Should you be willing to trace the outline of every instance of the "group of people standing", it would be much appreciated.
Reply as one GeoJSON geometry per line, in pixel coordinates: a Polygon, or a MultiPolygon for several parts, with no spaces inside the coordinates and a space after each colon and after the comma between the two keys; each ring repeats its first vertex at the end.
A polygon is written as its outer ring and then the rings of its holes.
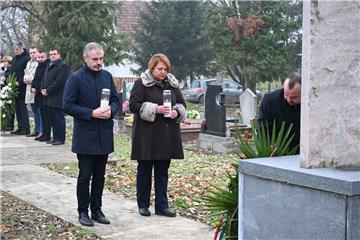
{"type": "MultiPolygon", "coordinates": [[[[30,47],[30,55],[20,43],[14,46],[15,58],[6,56],[2,59],[5,69],[5,82],[10,73],[15,73],[19,92],[15,105],[18,128],[11,134],[31,136],[36,136],[35,140],[48,142],[54,145],[64,144],[65,138],[65,124],[64,113],[73,117],[73,128],[72,151],[77,154],[79,171],[77,181],[76,191],[78,206],[79,222],[86,226],[94,226],[94,220],[102,224],[110,224],[109,220],[102,211],[102,199],[105,177],[105,171],[109,153],[114,152],[113,118],[120,109],[120,103],[111,73],[102,69],[104,58],[104,49],[99,43],[91,42],[85,46],[83,57],[85,64],[79,69],[70,75],[69,68],[62,60],[58,49],[53,48],[49,50],[50,60],[45,51],[40,51],[35,47],[30,47]],[[34,114],[35,126],[34,132],[30,134],[29,117],[26,104],[30,104],[34,114]],[[107,103],[103,106],[102,91],[110,92],[107,103]],[[52,128],[53,139],[49,137],[52,128]],[[91,211],[91,219],[88,213],[89,207],[91,211]]],[[[150,58],[147,71],[142,74],[132,89],[130,100],[130,109],[134,114],[133,136],[131,159],[138,161],[137,174],[137,199],[139,214],[147,217],[151,215],[149,208],[153,168],[155,177],[155,214],[174,218],[177,214],[169,207],[167,194],[168,174],[171,159],[184,159],[179,123],[186,117],[185,101],[178,87],[178,80],[170,73],[171,63],[165,54],[155,54],[150,58]],[[171,94],[170,106],[163,103],[163,94],[164,90],[171,94]]]]}
{"type": "Polygon", "coordinates": [[[8,78],[11,74],[15,74],[18,93],[15,99],[15,111],[18,127],[14,131],[14,118],[13,116],[5,130],[17,135],[25,135],[28,137],[35,137],[34,140],[54,145],[61,145],[65,143],[65,134],[66,128],[64,115],[62,109],[62,100],[65,83],[70,73],[69,68],[62,60],[58,49],[54,48],[49,50],[50,60],[47,56],[47,52],[40,50],[36,47],[30,47],[28,51],[20,42],[14,45],[13,49],[15,53],[15,57],[7,56],[3,56],[2,61],[4,74],[3,81],[5,85],[8,78]],[[34,131],[30,133],[29,114],[26,104],[31,106],[34,117],[35,126],[34,131]]]}
{"type": "MultiPolygon", "coordinates": [[[[114,151],[113,128],[113,118],[120,109],[120,103],[111,74],[102,68],[104,59],[104,49],[99,43],[91,42],[85,46],[83,57],[85,64],[68,78],[65,86],[63,102],[63,111],[74,118],[72,151],[77,154],[79,172],[77,182],[77,194],[79,221],[84,226],[94,226],[93,220],[103,224],[110,224],[110,220],[105,215],[102,210],[102,198],[108,154],[114,151]],[[103,105],[102,92],[110,92],[107,104],[103,105]],[[91,212],[89,217],[89,207],[91,212]]],[[[178,87],[178,80],[170,73],[171,67],[169,59],[163,54],[155,54],[150,58],[147,71],[142,74],[133,87],[130,99],[130,109],[134,114],[132,150],[131,159],[138,161],[137,174],[137,199],[139,215],[147,217],[151,215],[149,208],[153,168],[155,177],[155,214],[174,218],[177,214],[169,207],[167,194],[168,174],[171,159],[184,159],[179,123],[186,117],[184,99],[178,87]],[[171,102],[170,106],[163,104],[163,90],[170,92],[171,96],[171,102]]]]}

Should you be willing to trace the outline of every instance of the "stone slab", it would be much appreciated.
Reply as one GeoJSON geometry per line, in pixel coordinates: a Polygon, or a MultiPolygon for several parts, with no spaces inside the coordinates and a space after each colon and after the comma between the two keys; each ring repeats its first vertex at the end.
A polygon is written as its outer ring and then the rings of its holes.
{"type": "Polygon", "coordinates": [[[31,164],[55,163],[58,162],[70,162],[76,160],[76,155],[70,151],[69,146],[65,145],[61,145],[55,146],[41,142],[36,141],[31,137],[10,135],[9,132],[5,135],[0,136],[0,142],[1,146],[0,150],[1,162],[0,160],[1,165],[6,165],[31,164]]]}
{"type": "Polygon", "coordinates": [[[337,169],[304,169],[299,167],[299,156],[287,156],[283,157],[252,159],[239,161],[239,239],[314,239],[314,235],[318,239],[344,239],[349,240],[360,239],[360,187],[360,171],[345,171],[337,169]]]}
{"type": "Polygon", "coordinates": [[[334,168],[305,169],[300,167],[299,160],[300,162],[299,155],[292,156],[288,156],[272,158],[262,158],[245,160],[239,161],[239,171],[242,173],[268,179],[275,179],[278,181],[286,182],[290,184],[293,184],[341,194],[350,195],[348,196],[360,195],[360,171],[355,171],[341,170],[334,168]]]}
{"type": "Polygon", "coordinates": [[[200,148],[206,150],[214,151],[220,153],[230,153],[234,152],[239,151],[239,147],[235,144],[235,141],[233,137],[224,137],[212,135],[210,134],[201,133],[199,134],[198,143],[200,148]]]}

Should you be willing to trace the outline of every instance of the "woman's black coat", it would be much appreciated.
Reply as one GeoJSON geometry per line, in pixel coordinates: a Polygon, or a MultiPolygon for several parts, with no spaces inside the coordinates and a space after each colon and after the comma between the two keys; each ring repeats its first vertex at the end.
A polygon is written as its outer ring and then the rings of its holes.
{"type": "Polygon", "coordinates": [[[150,87],[144,86],[141,78],[134,83],[129,101],[129,105],[130,111],[134,113],[134,117],[132,133],[132,146],[131,159],[136,160],[157,160],[180,159],[184,159],[180,129],[180,125],[173,119],[165,117],[161,114],[157,114],[154,122],[145,121],[140,116],[140,110],[142,107],[144,102],[151,102],[159,105],[163,105],[163,90],[167,89],[171,90],[172,102],[172,107],[177,103],[185,106],[185,101],[179,89],[174,87],[167,83],[163,87],[156,84],[150,87]]]}

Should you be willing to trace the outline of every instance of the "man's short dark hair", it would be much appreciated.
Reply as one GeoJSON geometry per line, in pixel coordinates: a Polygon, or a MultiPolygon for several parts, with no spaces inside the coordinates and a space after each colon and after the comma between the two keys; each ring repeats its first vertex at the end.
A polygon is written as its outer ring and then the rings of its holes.
{"type": "Polygon", "coordinates": [[[296,84],[300,84],[301,86],[301,76],[297,73],[291,73],[287,78],[289,81],[289,86],[288,84],[289,89],[292,89],[296,84]]]}
{"type": "Polygon", "coordinates": [[[40,49],[37,51],[40,53],[44,53],[45,52],[46,53],[44,50],[40,49]]]}
{"type": "Polygon", "coordinates": [[[58,49],[56,48],[50,48],[50,51],[58,51],[56,52],[60,53],[58,49]]]}
{"type": "Polygon", "coordinates": [[[22,48],[23,47],[23,43],[22,42],[18,42],[14,44],[14,48],[22,48]]]}

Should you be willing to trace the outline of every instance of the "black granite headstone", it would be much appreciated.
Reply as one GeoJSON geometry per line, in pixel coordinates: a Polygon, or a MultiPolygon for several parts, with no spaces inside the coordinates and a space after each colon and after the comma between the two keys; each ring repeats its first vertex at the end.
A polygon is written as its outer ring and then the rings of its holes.
{"type": "Polygon", "coordinates": [[[208,134],[225,137],[226,125],[226,114],[225,107],[223,103],[224,99],[224,95],[222,93],[223,88],[219,85],[209,85],[207,88],[205,98],[205,112],[206,128],[205,133],[208,134]]]}

